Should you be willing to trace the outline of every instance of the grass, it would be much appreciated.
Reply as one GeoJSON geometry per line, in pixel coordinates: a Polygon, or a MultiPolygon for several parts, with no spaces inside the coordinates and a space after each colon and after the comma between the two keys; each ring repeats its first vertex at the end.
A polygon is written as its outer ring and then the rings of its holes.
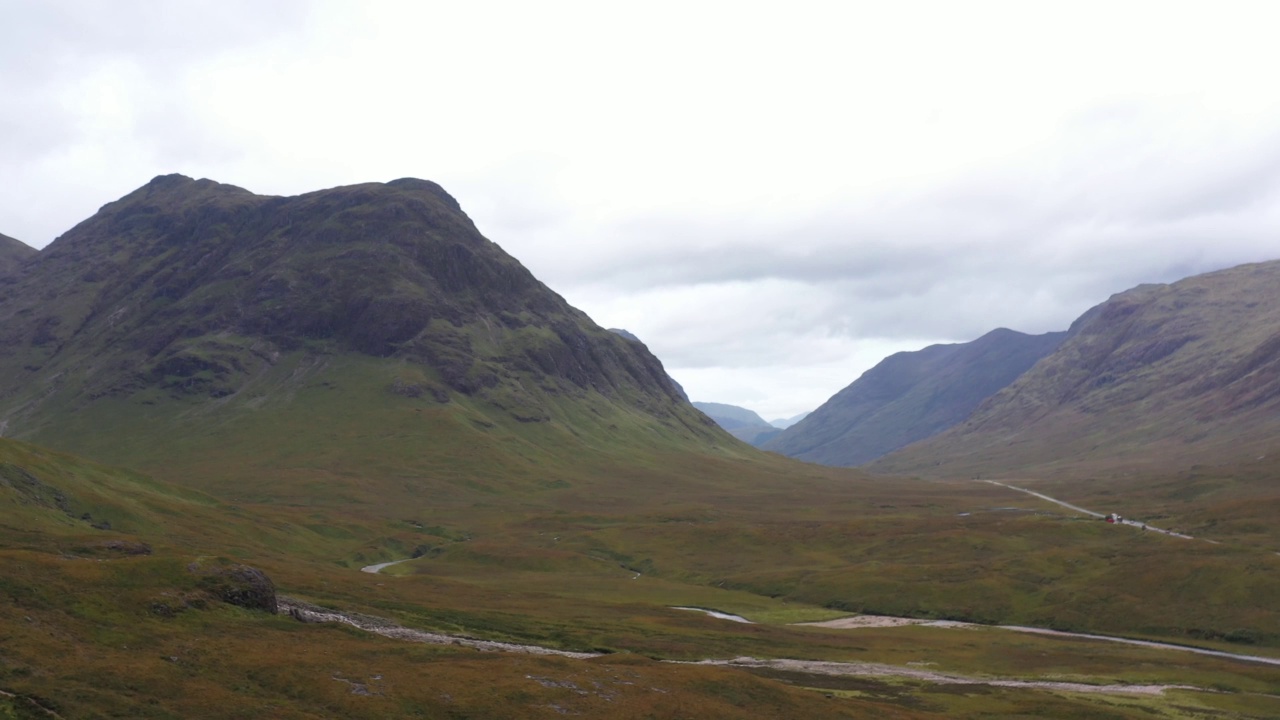
{"type": "MultiPolygon", "coordinates": [[[[1230,699],[1188,700],[1241,717],[1267,717],[1271,706],[1253,696],[1274,686],[1275,670],[1173,652],[989,631],[922,628],[838,631],[790,625],[857,612],[1044,626],[1227,647],[1254,654],[1279,654],[1277,557],[1242,544],[1190,544],[1073,517],[1027,496],[983,483],[874,478],[857,472],[799,464],[727,441],[716,449],[681,437],[680,429],[592,397],[565,399],[552,422],[522,423],[475,400],[408,397],[388,391],[396,381],[421,382],[395,363],[346,355],[315,359],[297,354],[216,406],[117,398],[85,408],[58,430],[63,442],[153,475],[111,468],[24,444],[0,440],[0,465],[23,469],[72,500],[72,514],[52,503],[26,503],[0,486],[5,627],[11,627],[0,690],[54,700],[69,714],[236,716],[257,702],[282,717],[351,716],[497,717],[517,706],[529,717],[559,715],[559,708],[620,717],[836,717],[840,716],[979,717],[1007,713],[1043,718],[1176,711],[1169,700],[1116,701],[990,687],[959,692],[919,686],[823,688],[811,679],[760,678],[736,669],[669,667],[654,660],[752,656],[936,664],[939,670],[997,677],[1069,677],[1094,682],[1165,682],[1231,689],[1230,699]],[[550,659],[481,656],[449,648],[405,647],[349,629],[302,625],[212,603],[161,618],[149,609],[201,599],[186,565],[198,556],[223,557],[261,567],[286,593],[327,606],[387,617],[411,627],[569,649],[609,651],[611,659],[584,663],[550,659]],[[612,699],[526,678],[609,686],[619,662],[663,693],[624,685],[612,699]],[[93,551],[108,539],[150,543],[154,555],[134,559],[93,551]],[[743,626],[668,607],[713,607],[757,621],[743,626]],[[420,555],[377,576],[356,572],[360,565],[420,555]],[[111,519],[111,530],[96,530],[78,516],[111,519]],[[65,654],[73,660],[58,668],[40,659],[65,654]],[[493,676],[494,693],[467,692],[493,676]],[[352,695],[353,682],[383,695],[352,695]]],[[[1176,495],[1170,478],[1167,503],[1193,513],[1212,492],[1176,495]]]]}

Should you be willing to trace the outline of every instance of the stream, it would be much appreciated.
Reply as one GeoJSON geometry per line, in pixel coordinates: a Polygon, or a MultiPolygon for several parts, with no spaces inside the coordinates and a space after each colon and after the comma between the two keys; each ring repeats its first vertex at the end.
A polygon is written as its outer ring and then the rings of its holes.
{"type": "Polygon", "coordinates": [[[362,572],[377,574],[381,572],[384,568],[410,561],[416,558],[406,558],[365,566],[361,568],[362,572]]]}
{"type": "MultiPolygon", "coordinates": [[[[1181,651],[1239,661],[1280,666],[1280,658],[1242,654],[1160,642],[1119,637],[1062,631],[1025,626],[1001,625],[985,625],[955,621],[936,620],[874,615],[858,615],[827,621],[794,624],[798,626],[820,627],[830,629],[854,629],[874,627],[878,628],[911,625],[946,628],[995,628],[1009,631],[1129,644],[1165,650],[1181,651]]],[[[738,623],[755,624],[742,616],[706,608],[673,605],[672,609],[699,612],[715,618],[738,623]]],[[[521,652],[544,652],[574,656],[592,656],[525,646],[495,643],[510,651],[521,652]]],[[[376,574],[386,567],[409,561],[415,558],[406,558],[362,567],[360,571],[376,574]]],[[[1040,494],[990,481],[986,481],[1032,494],[1085,513],[1102,517],[1097,513],[1075,507],[1040,494]]],[[[487,641],[432,635],[436,638],[446,638],[442,642],[452,643],[456,640],[466,640],[460,644],[473,646],[487,641]]],[[[338,621],[362,627],[332,611],[325,611],[334,614],[323,621],[338,621]]],[[[366,626],[361,628],[385,634],[366,626]]],[[[282,611],[290,611],[282,604],[282,611]]],[[[427,642],[438,642],[435,640],[420,640],[427,642]]],[[[312,612],[321,610],[313,607],[312,612]]],[[[1179,537],[1186,536],[1169,533],[1179,537]]],[[[404,630],[410,633],[419,632],[404,630]]]]}
{"type": "MultiPolygon", "coordinates": [[[[1097,684],[1001,678],[973,677],[914,668],[863,662],[841,662],[741,657],[732,659],[709,659],[698,661],[662,661],[674,664],[709,665],[745,668],[772,668],[813,674],[858,677],[897,677],[936,684],[975,685],[1056,690],[1088,693],[1158,695],[1172,689],[1203,691],[1207,689],[1187,685],[1097,684]]],[[[305,623],[342,623],[385,637],[414,642],[469,647],[480,651],[551,655],[582,659],[597,657],[602,653],[575,652],[537,646],[493,641],[423,631],[405,627],[383,618],[339,611],[310,604],[296,599],[279,596],[278,611],[305,623]]],[[[746,623],[745,618],[717,612],[715,616],[727,616],[746,623]]],[[[703,612],[716,612],[698,608],[678,608],[703,612]]]]}

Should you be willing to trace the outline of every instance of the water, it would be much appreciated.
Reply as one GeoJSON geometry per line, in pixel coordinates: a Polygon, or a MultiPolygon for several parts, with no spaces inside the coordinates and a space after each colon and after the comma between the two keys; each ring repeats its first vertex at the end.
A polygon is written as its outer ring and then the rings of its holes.
{"type": "Polygon", "coordinates": [[[671,609],[676,609],[699,612],[703,613],[716,618],[747,624],[754,624],[752,621],[740,616],[708,609],[692,607],[677,607],[671,609]]]}

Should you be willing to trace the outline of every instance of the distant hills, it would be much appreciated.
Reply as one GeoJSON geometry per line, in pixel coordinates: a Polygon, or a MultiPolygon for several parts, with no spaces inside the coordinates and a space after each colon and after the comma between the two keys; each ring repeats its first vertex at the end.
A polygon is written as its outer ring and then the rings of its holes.
{"type": "Polygon", "coordinates": [[[1143,285],[1113,296],[1079,317],[1060,346],[950,429],[882,458],[869,467],[882,472],[946,474],[989,472],[1050,472],[1066,469],[1189,465],[1195,463],[1237,460],[1273,450],[1280,435],[1280,260],[1199,275],[1166,285],[1143,285]]]}
{"type": "Polygon", "coordinates": [[[788,428],[802,420],[812,413],[807,411],[791,417],[789,418],[780,418],[769,421],[769,424],[780,429],[784,429],[788,428]]]}
{"type": "Polygon", "coordinates": [[[38,251],[11,237],[0,234],[0,278],[15,272],[26,260],[36,255],[38,251]]]}
{"type": "Polygon", "coordinates": [[[897,353],[882,361],[805,418],[764,444],[763,448],[801,459],[829,465],[854,466],[868,462],[906,445],[931,436],[967,418],[982,401],[1011,382],[1060,344],[1067,333],[1060,332],[1034,336],[999,328],[969,343],[934,345],[918,351],[897,353]]]}
{"type": "Polygon", "coordinates": [[[748,409],[728,404],[696,401],[692,404],[727,429],[739,428],[749,426],[769,426],[757,413],[748,409]]]}
{"type": "Polygon", "coordinates": [[[721,427],[737,438],[753,445],[759,446],[780,432],[779,428],[767,422],[756,413],[748,409],[728,404],[709,402],[694,402],[693,405],[715,421],[721,427]]]}

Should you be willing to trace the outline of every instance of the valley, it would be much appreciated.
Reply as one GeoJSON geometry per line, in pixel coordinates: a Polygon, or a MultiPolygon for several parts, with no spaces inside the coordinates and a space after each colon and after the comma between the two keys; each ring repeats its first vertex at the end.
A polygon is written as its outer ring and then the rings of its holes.
{"type": "MultiPolygon", "coordinates": [[[[273,198],[221,183],[164,175],[103,209],[0,278],[0,692],[0,717],[511,717],[723,718],[958,717],[1266,718],[1280,715],[1280,562],[1269,424],[1237,448],[1219,439],[1269,410],[1267,355],[1241,339],[1217,363],[1238,404],[1216,405],[1207,385],[1167,403],[1195,408],[1211,433],[1148,425],[1073,457],[1045,455],[1070,423],[1048,409],[1015,416],[1050,424],[1031,452],[1006,435],[1008,407],[1047,409],[1049,391],[1071,367],[1059,352],[1100,356],[1120,426],[1139,412],[1119,402],[1156,362],[1202,369],[1178,350],[1218,353],[1204,317],[1189,325],[1202,339],[1167,347],[1147,337],[1147,366],[1129,348],[1144,312],[1182,328],[1160,290],[1141,290],[1142,310],[1094,312],[1133,324],[1114,344],[1109,325],[1046,336],[996,333],[983,344],[935,347],[936,364],[899,357],[909,382],[873,388],[859,412],[932,431],[864,469],[810,464],[748,446],[696,409],[643,342],[596,325],[484,236],[440,185],[410,178],[273,198]],[[1200,463],[1132,462],[1140,435],[1157,448],[1185,438],[1200,463]],[[1197,538],[1193,541],[1098,521],[1091,512],[1114,512],[1197,538]],[[985,360],[1023,349],[996,369],[985,360]],[[941,372],[959,356],[963,372],[941,372]]],[[[1271,266],[1233,273],[1230,293],[1201,278],[1168,292],[1210,296],[1231,308],[1248,303],[1237,276],[1266,281],[1271,266]]],[[[778,437],[833,420],[821,407],[778,437]]],[[[1083,390],[1088,412],[1106,419],[1104,403],[1083,390]]]]}

